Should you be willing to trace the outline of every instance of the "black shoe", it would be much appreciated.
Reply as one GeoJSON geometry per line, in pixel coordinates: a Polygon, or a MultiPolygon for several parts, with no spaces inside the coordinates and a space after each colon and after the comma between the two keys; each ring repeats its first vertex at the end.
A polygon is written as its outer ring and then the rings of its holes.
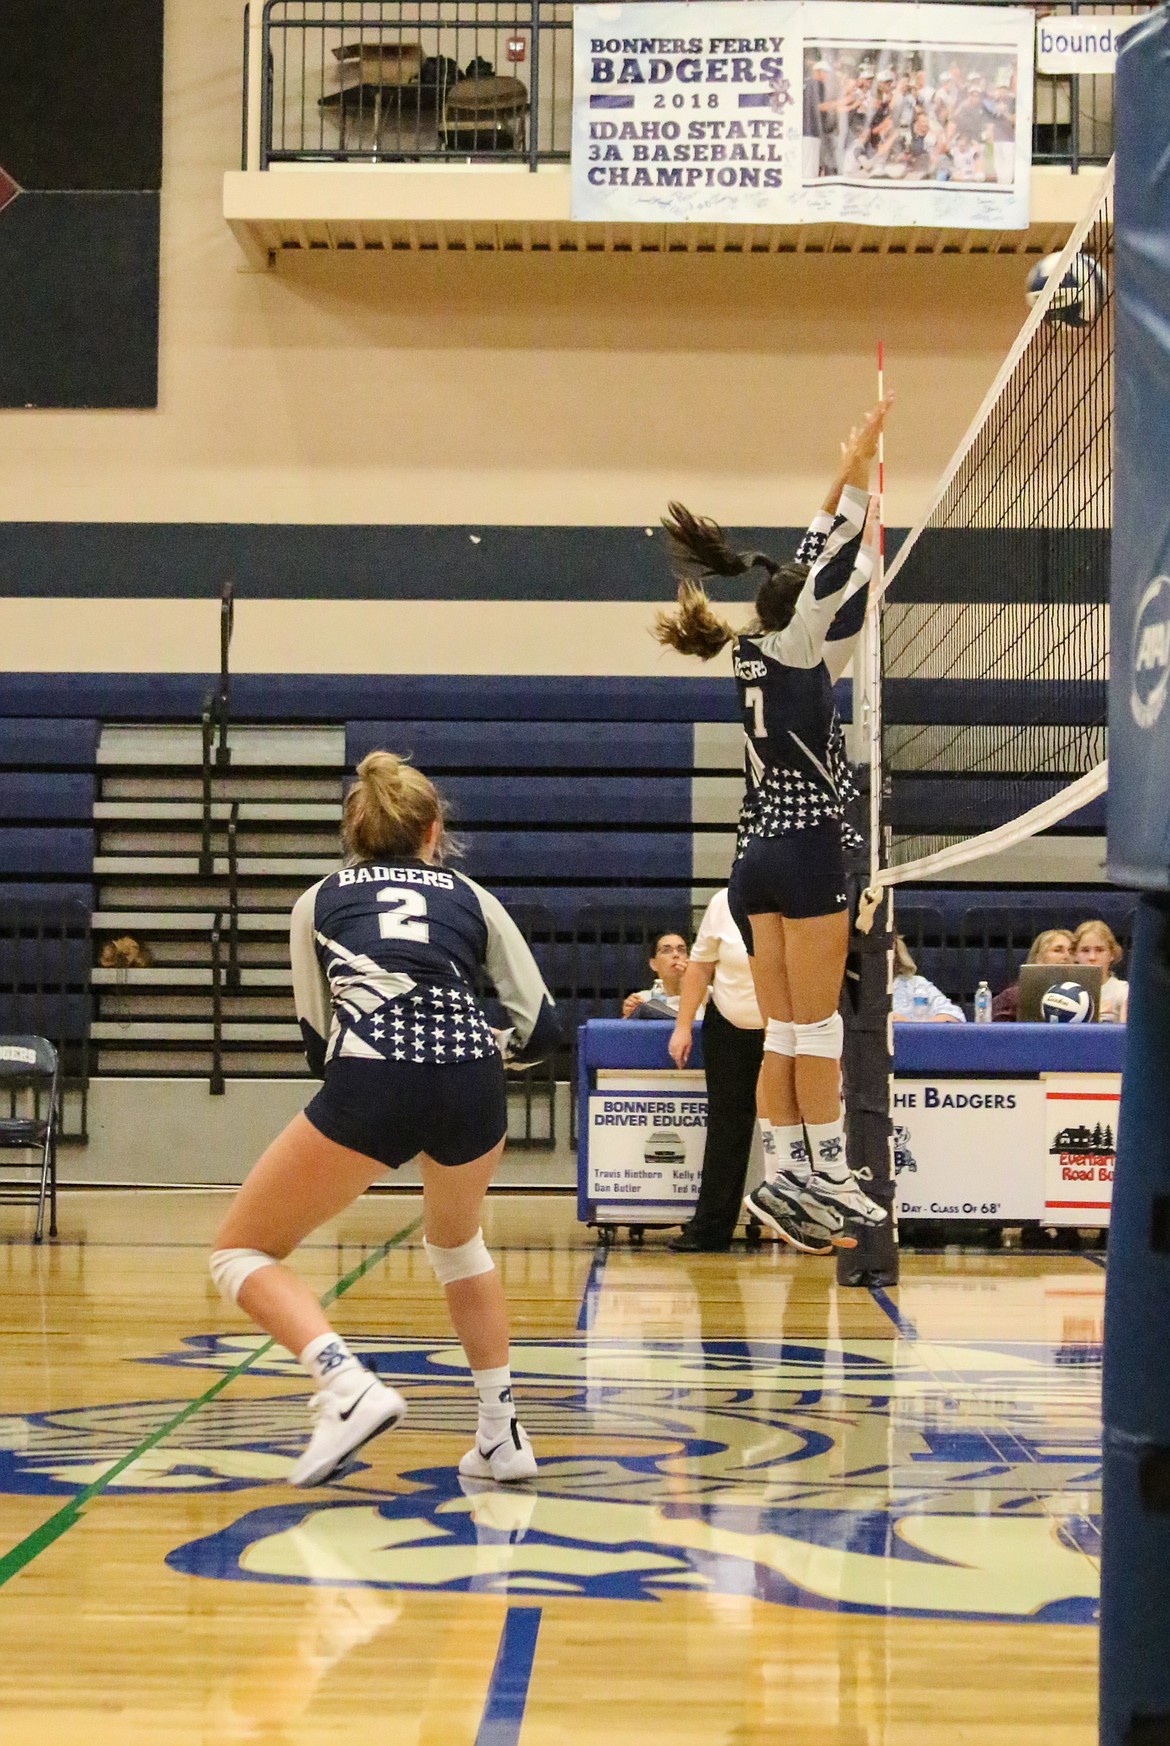
{"type": "Polygon", "coordinates": [[[731,1245],[730,1240],[716,1241],[704,1238],[701,1233],[696,1233],[690,1226],[686,1226],[680,1233],[668,1240],[667,1247],[674,1252],[729,1252],[731,1245]]]}

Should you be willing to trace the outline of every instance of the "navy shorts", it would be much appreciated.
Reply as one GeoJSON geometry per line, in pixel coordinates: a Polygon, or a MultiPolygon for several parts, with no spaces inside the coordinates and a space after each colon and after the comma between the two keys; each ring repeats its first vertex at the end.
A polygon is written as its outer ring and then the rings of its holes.
{"type": "Polygon", "coordinates": [[[493,1050],[491,1057],[478,1061],[431,1065],[339,1059],[328,1063],[324,1084],[303,1113],[323,1136],[395,1170],[422,1152],[445,1166],[459,1166],[490,1152],[504,1136],[507,1126],[506,1086],[502,1058],[493,1050]]]}
{"type": "Polygon", "coordinates": [[[835,820],[773,838],[751,838],[734,864],[729,883],[729,908],[751,954],[752,936],[749,918],[752,914],[775,914],[795,920],[838,913],[848,907],[847,885],[840,825],[835,820]]]}

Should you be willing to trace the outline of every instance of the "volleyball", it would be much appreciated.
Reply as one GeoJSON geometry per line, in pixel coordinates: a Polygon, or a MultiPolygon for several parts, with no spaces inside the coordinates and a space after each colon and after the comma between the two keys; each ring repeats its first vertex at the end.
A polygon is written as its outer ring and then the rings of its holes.
{"type": "Polygon", "coordinates": [[[1046,990],[1041,1000],[1041,1013],[1045,1022],[1054,1023],[1081,1024],[1089,1020],[1093,1013],[1093,1002],[1088,990],[1078,982],[1068,981],[1054,985],[1046,990]]]}
{"type": "MultiPolygon", "coordinates": [[[[1080,329],[1090,327],[1100,315],[1106,297],[1106,280],[1100,264],[1090,255],[1080,250],[1069,261],[1045,313],[1045,320],[1050,323],[1080,329]]],[[[1026,283],[1026,301],[1030,309],[1045,291],[1058,267],[1060,254],[1054,253],[1045,257],[1030,270],[1026,283]]]]}

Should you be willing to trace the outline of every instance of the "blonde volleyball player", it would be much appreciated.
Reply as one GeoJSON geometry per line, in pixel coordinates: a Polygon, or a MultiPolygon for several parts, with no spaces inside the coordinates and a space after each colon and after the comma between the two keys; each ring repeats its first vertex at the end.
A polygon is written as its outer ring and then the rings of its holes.
{"type": "Polygon", "coordinates": [[[679,578],[677,607],[658,616],[656,637],[680,652],[709,660],[730,642],[746,737],[746,787],[729,890],[730,909],[748,947],[760,1011],[766,1020],[762,1092],[782,1166],[744,1202],[750,1212],[799,1250],[822,1253],[826,1243],[853,1247],[852,1227],[882,1223],[887,1212],[864,1192],[846,1163],[840,1068],[843,1034],[839,1006],[849,931],[843,837],[845,801],[853,794],[832,687],[847,666],[863,622],[874,557],[866,538],[873,525],[868,480],[889,400],[875,407],[842,445],[841,468],[793,563],[731,549],[717,525],[673,503],[665,522],[679,578]],[[764,571],[750,628],[738,636],[712,609],[703,583],[712,576],[740,575],[758,566],[764,571]]]}
{"type": "Polygon", "coordinates": [[[314,1386],[312,1436],[291,1477],[294,1485],[319,1485],[362,1444],[403,1418],[405,1400],[364,1368],[329,1324],[315,1295],[283,1262],[314,1229],[343,1210],[385,1172],[417,1157],[422,1169],[426,1252],[441,1285],[479,1394],[476,1443],[459,1464],[464,1475],[506,1481],[529,1480],[537,1471],[531,1445],[514,1412],[509,1364],[509,1324],[503,1290],[480,1229],[481,1202],[503,1151],[506,1122],[504,1070],[499,1044],[472,990],[479,970],[485,967],[512,1022],[516,1048],[537,1052],[556,1038],[551,999],[520,932],[497,899],[469,879],[439,864],[444,829],[440,797],[422,772],[380,750],[363,759],[344,803],[342,832],[347,864],[302,895],[292,912],[291,945],[295,999],[311,1070],[325,1079],[322,1089],[265,1152],[245,1182],[216,1235],[210,1271],[224,1296],[296,1356],[314,1386]]]}

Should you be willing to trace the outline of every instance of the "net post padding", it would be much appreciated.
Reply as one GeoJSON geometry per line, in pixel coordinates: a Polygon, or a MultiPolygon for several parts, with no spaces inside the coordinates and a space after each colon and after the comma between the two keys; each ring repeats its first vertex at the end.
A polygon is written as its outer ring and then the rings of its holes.
{"type": "Polygon", "coordinates": [[[955,450],[930,503],[901,546],[893,561],[879,579],[873,593],[877,599],[888,592],[907,562],[917,541],[928,527],[954,479],[977,434],[992,410],[1034,335],[1046,318],[1068,267],[1081,248],[1113,189],[1114,163],[1110,160],[1088,209],[1074,228],[1044,289],[1031,309],[1005,361],[955,450]]]}
{"type": "Polygon", "coordinates": [[[1170,1599],[1170,1389],[1167,1385],[1166,1330],[1170,1315],[1170,1132],[1165,1105],[1165,1066],[1170,1044],[1170,897],[1146,893],[1141,898],[1130,966],[1129,1032],[1121,1098],[1109,1238],[1104,1345],[1100,1670],[1100,1738],[1103,1746],[1154,1746],[1170,1738],[1170,1657],[1166,1652],[1170,1599]]]}
{"type": "Polygon", "coordinates": [[[892,973],[892,901],[888,896],[869,932],[851,931],[841,1003],[845,1030],[843,1061],[848,1162],[869,1195],[888,1210],[885,1224],[857,1231],[857,1248],[837,1250],[836,1279],[841,1286],[867,1287],[896,1285],[898,1277],[891,1109],[892,1051],[890,996],[892,973]]]}

